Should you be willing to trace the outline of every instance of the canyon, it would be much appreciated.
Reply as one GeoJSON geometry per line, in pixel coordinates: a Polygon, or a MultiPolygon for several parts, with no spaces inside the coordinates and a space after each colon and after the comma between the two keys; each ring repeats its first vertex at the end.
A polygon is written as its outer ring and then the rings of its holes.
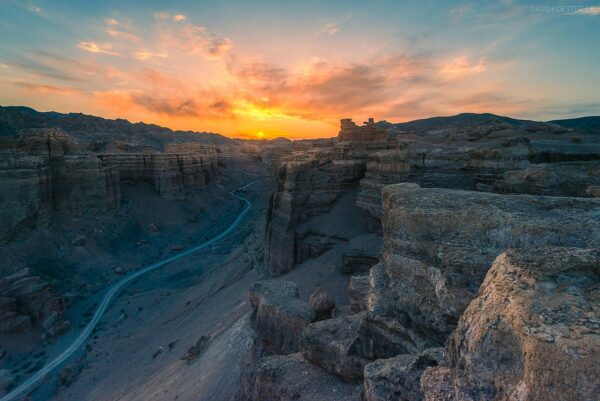
{"type": "Polygon", "coordinates": [[[596,400],[600,394],[598,359],[600,347],[600,144],[597,120],[538,122],[484,114],[464,114],[397,124],[370,119],[361,126],[342,118],[338,138],[295,141],[280,139],[268,141],[235,140],[215,134],[172,131],[156,126],[75,114],[39,113],[27,108],[1,107],[0,112],[0,255],[2,259],[0,286],[0,391],[8,393],[60,353],[90,320],[106,288],[142,267],[168,258],[220,235],[236,218],[245,204],[230,194],[235,188],[251,205],[238,227],[211,245],[134,280],[114,300],[84,346],[33,389],[30,400],[72,400],[77,399],[282,401],[357,400],[365,401],[596,400]]]}

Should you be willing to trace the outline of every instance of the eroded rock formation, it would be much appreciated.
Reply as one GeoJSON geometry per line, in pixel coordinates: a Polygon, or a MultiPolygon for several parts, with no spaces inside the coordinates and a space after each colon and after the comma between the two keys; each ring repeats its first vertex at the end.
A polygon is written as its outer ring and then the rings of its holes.
{"type": "Polygon", "coordinates": [[[397,330],[409,335],[421,349],[433,346],[440,346],[454,328],[460,316],[477,291],[493,260],[507,248],[530,248],[549,245],[587,247],[592,246],[600,239],[599,201],[594,199],[521,195],[503,195],[481,192],[427,188],[422,188],[415,184],[399,184],[385,187],[383,193],[383,216],[384,238],[382,263],[371,269],[371,289],[369,297],[369,309],[375,318],[385,321],[392,331],[397,330]]]}
{"type": "MultiPolygon", "coordinates": [[[[584,250],[596,246],[600,240],[600,204],[597,198],[600,175],[600,141],[593,134],[548,124],[487,115],[463,115],[396,125],[370,122],[366,128],[387,128],[386,145],[378,146],[345,121],[337,143],[326,149],[309,148],[282,159],[278,186],[271,201],[265,250],[267,266],[273,274],[284,274],[300,263],[333,248],[341,254],[340,272],[369,275],[351,277],[348,289],[349,305],[337,305],[331,318],[307,323],[302,330],[298,353],[258,360],[282,371],[256,374],[257,390],[250,399],[290,400],[304,396],[290,380],[302,381],[309,388],[341,388],[343,383],[361,387],[364,400],[420,400],[435,401],[595,399],[600,395],[597,367],[590,358],[597,358],[598,324],[598,251],[584,250]],[[331,238],[316,239],[311,227],[331,221],[328,210],[337,210],[348,196],[355,196],[356,204],[370,215],[361,232],[334,245],[326,244],[331,238]],[[342,185],[329,185],[344,176],[335,172],[351,162],[366,168],[364,179],[356,173],[342,185]],[[305,377],[310,377],[310,383],[297,378],[301,366],[306,366],[305,377]]],[[[325,399],[320,391],[312,399],[325,399]]]]}
{"type": "Polygon", "coordinates": [[[478,295],[465,311],[448,345],[449,366],[428,369],[421,379],[426,401],[522,400],[529,401],[555,400],[561,401],[597,399],[600,392],[598,359],[600,355],[600,294],[598,290],[600,279],[600,249],[557,248],[546,248],[511,250],[503,253],[495,261],[482,284],[478,295]]]}
{"type": "Polygon", "coordinates": [[[365,163],[361,160],[335,160],[331,151],[306,154],[304,160],[295,160],[284,163],[279,170],[277,187],[271,198],[267,215],[267,225],[265,239],[265,264],[272,273],[277,275],[290,271],[296,263],[323,253],[339,240],[309,230],[299,230],[299,225],[311,217],[328,211],[341,194],[357,184],[364,174],[365,163]]]}

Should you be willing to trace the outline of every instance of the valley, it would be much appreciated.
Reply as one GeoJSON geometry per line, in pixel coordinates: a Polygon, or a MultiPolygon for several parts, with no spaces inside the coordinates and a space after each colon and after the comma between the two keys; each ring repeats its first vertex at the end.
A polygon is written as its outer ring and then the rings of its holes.
{"type": "Polygon", "coordinates": [[[236,141],[213,134],[181,133],[81,115],[48,115],[18,108],[1,108],[3,126],[0,191],[3,201],[0,336],[0,378],[5,394],[1,400],[219,400],[248,401],[393,400],[460,401],[522,399],[592,400],[598,393],[596,356],[600,339],[598,284],[600,225],[600,137],[591,129],[484,114],[468,114],[396,124],[370,120],[361,125],[343,118],[337,138],[299,141],[236,141]],[[116,141],[121,132],[129,132],[127,142],[116,141]]]}

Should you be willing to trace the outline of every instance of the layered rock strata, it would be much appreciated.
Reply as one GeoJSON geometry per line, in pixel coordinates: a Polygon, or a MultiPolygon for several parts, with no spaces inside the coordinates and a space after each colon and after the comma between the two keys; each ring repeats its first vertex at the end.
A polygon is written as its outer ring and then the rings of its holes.
{"type": "Polygon", "coordinates": [[[461,314],[476,293],[492,261],[507,248],[527,249],[542,246],[570,246],[585,247],[594,246],[600,237],[599,200],[594,199],[521,195],[501,195],[489,193],[454,190],[422,188],[415,184],[399,184],[383,188],[384,215],[383,219],[384,237],[382,262],[371,269],[371,287],[369,295],[369,309],[372,318],[388,327],[390,331],[407,334],[420,349],[441,345],[455,327],[461,314]]]}
{"type": "Polygon", "coordinates": [[[298,232],[298,225],[312,217],[329,211],[333,203],[345,192],[363,177],[365,164],[363,160],[337,160],[328,152],[303,155],[304,160],[295,160],[286,162],[280,167],[276,190],[271,197],[268,209],[265,239],[265,264],[271,273],[278,275],[290,271],[296,263],[308,258],[317,256],[333,246],[329,238],[318,238],[309,231],[298,232]]]}
{"type": "Polygon", "coordinates": [[[48,222],[54,211],[65,211],[76,214],[97,211],[118,210],[120,203],[120,182],[149,182],[162,195],[171,199],[185,196],[185,191],[203,188],[214,173],[217,166],[218,154],[215,146],[194,144],[187,146],[180,144],[168,149],[179,153],[129,153],[105,154],[91,153],[60,130],[47,128],[21,131],[15,136],[0,136],[0,187],[0,238],[7,239],[14,235],[21,228],[38,226],[48,222]]]}
{"type": "Polygon", "coordinates": [[[591,186],[600,185],[600,143],[594,142],[574,145],[566,138],[561,141],[555,140],[565,146],[548,146],[547,141],[537,140],[526,140],[523,136],[509,139],[502,143],[473,143],[449,146],[414,140],[401,141],[398,149],[376,152],[372,154],[367,164],[365,177],[361,182],[361,190],[357,199],[357,205],[376,218],[381,218],[381,189],[386,185],[403,182],[413,182],[425,187],[434,187],[484,191],[488,192],[582,197],[593,196],[586,190],[591,186]]]}

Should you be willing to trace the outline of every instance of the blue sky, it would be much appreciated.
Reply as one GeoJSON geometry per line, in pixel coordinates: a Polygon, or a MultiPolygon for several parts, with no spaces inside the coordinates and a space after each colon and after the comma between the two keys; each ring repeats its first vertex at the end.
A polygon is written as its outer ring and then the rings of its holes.
{"type": "Polygon", "coordinates": [[[584,1],[526,3],[515,1],[226,1],[24,1],[0,0],[0,105],[26,105],[42,110],[71,111],[157,123],[174,128],[213,131],[233,136],[263,136],[316,137],[336,134],[338,118],[353,117],[358,121],[370,117],[398,121],[463,112],[487,112],[541,120],[600,114],[600,4],[584,1]]]}

